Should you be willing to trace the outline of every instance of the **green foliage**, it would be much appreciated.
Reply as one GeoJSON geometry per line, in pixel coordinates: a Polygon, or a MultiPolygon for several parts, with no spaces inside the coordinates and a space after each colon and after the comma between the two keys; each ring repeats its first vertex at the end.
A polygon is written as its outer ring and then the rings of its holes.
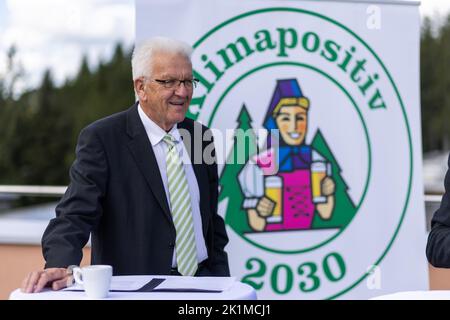
{"type": "Polygon", "coordinates": [[[322,228],[339,228],[346,227],[356,213],[356,208],[348,194],[348,187],[341,174],[341,169],[320,130],[318,130],[313,138],[312,145],[314,149],[318,151],[321,155],[325,157],[332,167],[332,172],[331,176],[335,182],[336,187],[335,190],[335,205],[330,219],[326,220],[322,219],[317,212],[315,214],[312,227],[313,229],[322,228]]]}
{"type": "Polygon", "coordinates": [[[240,206],[244,199],[240,184],[238,180],[238,175],[250,158],[257,153],[257,146],[256,137],[252,129],[251,118],[244,104],[237,119],[238,124],[233,144],[233,148],[228,157],[227,162],[222,172],[219,182],[221,189],[219,196],[219,201],[226,199],[230,202],[238,205],[228,205],[225,215],[225,222],[233,228],[236,232],[240,234],[251,231],[248,224],[246,211],[240,206]],[[239,133],[250,133],[246,136],[239,136],[239,133]]]}
{"type": "Polygon", "coordinates": [[[448,15],[444,23],[437,28],[433,24],[429,18],[425,18],[423,22],[421,36],[420,68],[421,74],[421,102],[422,124],[423,149],[425,152],[435,150],[450,150],[450,72],[450,15],[448,15]]]}
{"type": "MultiPolygon", "coordinates": [[[[90,123],[105,116],[124,110],[134,102],[134,95],[131,77],[131,65],[130,61],[131,53],[125,53],[121,46],[117,45],[115,52],[110,61],[101,63],[92,71],[89,67],[87,60],[83,59],[79,72],[75,77],[59,87],[55,87],[50,72],[46,72],[39,88],[25,92],[20,98],[14,99],[11,90],[7,88],[6,79],[17,79],[20,74],[3,76],[0,81],[0,184],[57,185],[66,185],[69,181],[68,171],[74,159],[76,142],[81,129],[90,123]]],[[[12,67],[9,73],[14,72],[12,67]]],[[[9,85],[11,89],[11,80],[9,85]]]]}

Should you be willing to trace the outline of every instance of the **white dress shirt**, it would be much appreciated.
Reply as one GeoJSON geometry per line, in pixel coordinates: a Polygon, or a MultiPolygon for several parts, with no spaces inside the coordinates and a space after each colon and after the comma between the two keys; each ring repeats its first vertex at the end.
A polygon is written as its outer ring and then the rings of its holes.
{"type": "MultiPolygon", "coordinates": [[[[181,139],[176,123],[168,133],[175,139],[175,146],[182,161],[187,180],[190,193],[196,245],[197,251],[197,261],[199,263],[208,258],[207,251],[202,229],[202,223],[199,204],[200,204],[200,195],[197,180],[192,165],[191,161],[184,144],[181,139]]],[[[166,170],[166,164],[167,144],[163,141],[166,131],[160,127],[145,114],[140,105],[138,105],[138,112],[152,146],[156,158],[163,183],[167,200],[169,199],[168,182],[166,170]]],[[[176,267],[176,250],[175,248],[172,263],[172,267],[176,267]]],[[[170,209],[170,201],[167,202],[170,209]]]]}

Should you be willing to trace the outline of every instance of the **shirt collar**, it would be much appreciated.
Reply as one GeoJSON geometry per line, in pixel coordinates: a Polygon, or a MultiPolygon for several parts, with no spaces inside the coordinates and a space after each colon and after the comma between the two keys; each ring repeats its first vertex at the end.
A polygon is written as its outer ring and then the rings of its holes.
{"type": "MultiPolygon", "coordinates": [[[[165,130],[160,127],[144,113],[142,107],[138,103],[138,112],[143,125],[152,145],[153,146],[157,145],[164,137],[167,134],[165,130]]],[[[175,124],[168,133],[174,138],[176,144],[179,142],[181,138],[179,132],[177,128],[177,124],[175,124]]]]}

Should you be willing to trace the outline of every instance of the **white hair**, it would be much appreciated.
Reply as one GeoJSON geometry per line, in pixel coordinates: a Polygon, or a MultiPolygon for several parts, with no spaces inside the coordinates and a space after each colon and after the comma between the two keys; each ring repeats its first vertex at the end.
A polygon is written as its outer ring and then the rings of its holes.
{"type": "Polygon", "coordinates": [[[143,41],[136,45],[133,53],[131,62],[132,64],[132,74],[133,80],[135,80],[145,76],[149,77],[151,74],[152,61],[154,53],[159,53],[180,54],[185,56],[190,62],[193,49],[191,46],[184,42],[166,37],[156,37],[143,41]]]}

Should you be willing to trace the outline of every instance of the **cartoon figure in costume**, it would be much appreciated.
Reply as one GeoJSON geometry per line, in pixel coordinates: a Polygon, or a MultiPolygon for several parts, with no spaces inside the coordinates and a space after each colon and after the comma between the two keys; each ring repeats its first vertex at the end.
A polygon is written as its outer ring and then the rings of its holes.
{"type": "Polygon", "coordinates": [[[249,225],[253,231],[274,231],[310,229],[316,212],[324,220],[330,219],[332,214],[335,202],[335,183],[331,175],[331,166],[321,154],[305,143],[308,121],[309,99],[304,96],[296,79],[278,80],[263,125],[268,130],[279,129],[279,146],[274,145],[269,135],[266,150],[254,156],[252,160],[248,162],[239,175],[239,179],[245,198],[242,205],[247,214],[249,225]]]}

